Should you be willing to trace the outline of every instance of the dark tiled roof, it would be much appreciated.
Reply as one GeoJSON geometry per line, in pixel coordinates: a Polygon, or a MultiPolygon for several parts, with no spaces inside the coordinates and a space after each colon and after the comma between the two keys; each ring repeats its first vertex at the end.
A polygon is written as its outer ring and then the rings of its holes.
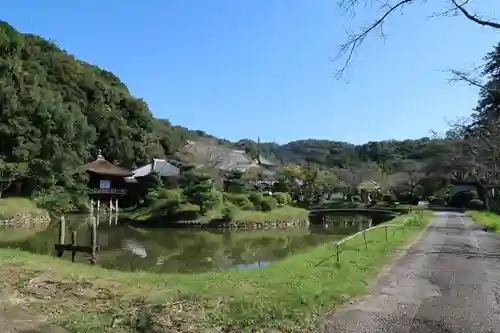
{"type": "Polygon", "coordinates": [[[102,175],[118,176],[123,177],[128,177],[133,175],[132,172],[121,167],[115,165],[106,160],[100,155],[96,160],[84,166],[87,172],[91,172],[102,175]]]}

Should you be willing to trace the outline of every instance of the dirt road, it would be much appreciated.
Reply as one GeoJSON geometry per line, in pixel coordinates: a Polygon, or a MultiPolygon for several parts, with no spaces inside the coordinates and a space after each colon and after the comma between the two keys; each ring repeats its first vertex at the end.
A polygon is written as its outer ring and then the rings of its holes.
{"type": "Polygon", "coordinates": [[[468,217],[461,213],[440,212],[435,214],[428,229],[403,257],[397,260],[387,274],[379,279],[370,295],[340,309],[327,319],[325,332],[331,333],[354,332],[359,333],[363,332],[440,333],[487,333],[500,332],[500,234],[486,233],[468,217]]]}

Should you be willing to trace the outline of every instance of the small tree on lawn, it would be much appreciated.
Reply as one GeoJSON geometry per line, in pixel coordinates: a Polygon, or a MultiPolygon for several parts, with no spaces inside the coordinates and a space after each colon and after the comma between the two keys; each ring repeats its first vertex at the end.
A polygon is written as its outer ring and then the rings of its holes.
{"type": "Polygon", "coordinates": [[[180,170],[181,172],[179,179],[179,186],[184,189],[193,185],[197,179],[196,174],[196,166],[193,164],[188,164],[181,166],[180,170]]]}
{"type": "Polygon", "coordinates": [[[163,181],[159,173],[155,172],[151,172],[148,176],[147,184],[148,190],[149,191],[157,191],[161,190],[164,186],[163,185],[163,181]]]}
{"type": "Polygon", "coordinates": [[[225,189],[227,192],[241,194],[241,193],[245,193],[247,190],[247,185],[245,181],[243,179],[244,173],[238,170],[234,170],[230,172],[225,176],[225,189]]]}
{"type": "Polygon", "coordinates": [[[214,191],[213,183],[211,177],[202,171],[192,166],[185,166],[180,178],[180,183],[183,188],[183,192],[187,200],[193,204],[199,206],[201,215],[203,214],[213,205],[214,191]]]}
{"type": "Polygon", "coordinates": [[[146,194],[145,192],[144,203],[147,205],[149,205],[160,198],[163,187],[163,182],[161,176],[156,172],[152,172],[147,176],[145,186],[146,194]]]}

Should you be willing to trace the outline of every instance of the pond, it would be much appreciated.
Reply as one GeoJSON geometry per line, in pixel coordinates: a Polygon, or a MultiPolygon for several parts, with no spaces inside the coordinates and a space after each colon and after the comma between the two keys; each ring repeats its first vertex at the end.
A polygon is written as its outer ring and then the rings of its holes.
{"type": "MultiPolygon", "coordinates": [[[[312,225],[308,227],[283,229],[247,230],[234,231],[209,229],[144,229],[121,225],[109,225],[101,223],[98,229],[97,238],[100,249],[97,255],[97,265],[110,269],[125,271],[133,271],[138,270],[167,273],[195,273],[233,269],[249,269],[263,267],[309,248],[344,237],[368,226],[370,221],[365,218],[349,216],[330,219],[325,225],[312,225]]],[[[54,245],[58,237],[57,227],[53,225],[45,229],[30,232],[5,229],[1,230],[0,247],[18,248],[40,254],[55,255],[54,245]]],[[[68,228],[77,231],[77,245],[89,245],[88,225],[83,217],[71,217],[68,222],[68,228]]],[[[88,254],[78,253],[75,261],[88,263],[88,254]]],[[[72,254],[66,253],[62,260],[70,260],[72,254]]],[[[67,231],[67,243],[71,237],[67,231]]]]}

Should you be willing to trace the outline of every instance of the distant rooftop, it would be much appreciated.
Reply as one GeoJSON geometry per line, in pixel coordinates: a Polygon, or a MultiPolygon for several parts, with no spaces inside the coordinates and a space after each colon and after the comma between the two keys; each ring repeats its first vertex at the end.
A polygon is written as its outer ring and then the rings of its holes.
{"type": "Polygon", "coordinates": [[[243,150],[225,146],[217,145],[216,143],[204,140],[196,141],[185,140],[184,146],[179,149],[178,153],[186,157],[194,159],[194,161],[189,161],[198,164],[205,164],[214,168],[227,171],[235,169],[244,170],[252,167],[267,166],[275,166],[276,164],[261,156],[258,160],[252,158],[243,150]]]}
{"type": "Polygon", "coordinates": [[[168,177],[179,176],[180,172],[179,168],[170,163],[164,159],[153,159],[152,162],[133,171],[132,172],[132,176],[126,178],[126,181],[131,183],[136,182],[136,178],[144,177],[154,172],[158,173],[162,177],[168,177]]]}

